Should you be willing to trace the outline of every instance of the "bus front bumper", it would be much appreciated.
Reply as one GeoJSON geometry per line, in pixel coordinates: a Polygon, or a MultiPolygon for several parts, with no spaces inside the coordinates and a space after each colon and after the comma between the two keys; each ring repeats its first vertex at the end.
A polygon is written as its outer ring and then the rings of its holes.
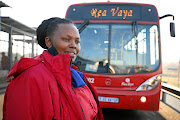
{"type": "Polygon", "coordinates": [[[159,110],[160,91],[160,85],[158,85],[155,89],[147,91],[123,91],[118,89],[114,90],[113,88],[113,90],[108,87],[109,88],[101,87],[95,87],[98,93],[99,100],[102,108],[108,108],[125,109],[140,110],[157,111],[159,110]]]}

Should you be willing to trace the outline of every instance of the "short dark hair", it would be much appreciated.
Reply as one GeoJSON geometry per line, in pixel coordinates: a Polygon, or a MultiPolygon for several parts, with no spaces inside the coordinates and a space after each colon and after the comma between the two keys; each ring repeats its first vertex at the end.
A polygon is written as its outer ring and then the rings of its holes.
{"type": "Polygon", "coordinates": [[[51,37],[52,34],[56,31],[58,24],[73,24],[73,22],[71,20],[62,18],[54,17],[52,18],[50,18],[43,21],[39,26],[36,31],[38,44],[43,48],[47,49],[48,48],[45,43],[45,38],[47,37],[51,37]]]}

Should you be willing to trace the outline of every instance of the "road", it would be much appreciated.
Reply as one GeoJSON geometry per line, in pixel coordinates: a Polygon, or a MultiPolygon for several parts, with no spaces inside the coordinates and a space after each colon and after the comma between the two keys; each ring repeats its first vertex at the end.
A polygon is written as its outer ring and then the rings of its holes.
{"type": "Polygon", "coordinates": [[[159,112],[148,111],[132,110],[126,110],[110,109],[103,109],[103,113],[104,117],[105,120],[167,120],[162,116],[161,116],[159,112]]]}
{"type": "Polygon", "coordinates": [[[104,117],[105,120],[180,120],[180,113],[179,113],[168,106],[162,102],[160,100],[160,106],[159,111],[149,111],[133,110],[126,110],[110,109],[103,109],[103,113],[104,117]]]}

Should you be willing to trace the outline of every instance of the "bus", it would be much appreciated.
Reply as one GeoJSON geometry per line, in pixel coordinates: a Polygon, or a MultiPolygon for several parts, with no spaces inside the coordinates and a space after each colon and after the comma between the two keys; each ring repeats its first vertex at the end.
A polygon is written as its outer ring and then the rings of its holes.
{"type": "MultiPolygon", "coordinates": [[[[66,18],[71,19],[76,25],[79,30],[81,41],[81,50],[74,64],[84,73],[90,83],[92,83],[97,91],[99,100],[102,108],[128,109],[137,110],[159,111],[159,107],[161,84],[162,65],[161,54],[161,47],[160,32],[159,19],[169,16],[174,16],[169,14],[162,17],[159,17],[155,6],[148,4],[130,3],[108,2],[102,2],[100,3],[90,3],[74,4],[69,7],[66,14],[66,18]]],[[[175,36],[174,31],[174,24],[171,22],[171,35],[175,36]]]]}

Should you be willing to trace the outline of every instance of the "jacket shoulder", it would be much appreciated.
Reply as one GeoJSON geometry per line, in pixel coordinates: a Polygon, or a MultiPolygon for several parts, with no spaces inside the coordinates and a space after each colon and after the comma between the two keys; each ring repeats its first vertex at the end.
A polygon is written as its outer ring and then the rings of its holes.
{"type": "MultiPolygon", "coordinates": [[[[22,119],[26,119],[30,120],[32,118],[26,118],[29,116],[38,117],[38,119],[53,118],[54,113],[53,108],[54,108],[52,104],[52,94],[56,93],[53,91],[58,91],[57,88],[57,84],[54,79],[53,81],[53,76],[46,68],[42,63],[33,66],[27,69],[15,78],[12,81],[8,86],[5,95],[6,97],[4,107],[4,116],[5,116],[12,119],[22,119]],[[54,90],[50,90],[51,87],[54,90]],[[13,110],[10,109],[13,108],[13,110]]],[[[58,96],[57,92],[55,95],[58,96]]]]}
{"type": "Polygon", "coordinates": [[[48,69],[46,67],[43,63],[39,63],[39,64],[33,66],[29,68],[22,73],[21,74],[20,76],[23,76],[23,78],[25,77],[26,79],[33,80],[44,83],[46,82],[47,84],[50,80],[55,79],[55,78],[52,72],[48,69]]]}
{"type": "Polygon", "coordinates": [[[24,58],[20,59],[17,63],[14,64],[7,76],[7,78],[12,77],[16,78],[14,77],[16,77],[24,71],[31,67],[36,65],[40,63],[41,61],[40,56],[35,56],[37,57],[29,58],[24,58]]]}

